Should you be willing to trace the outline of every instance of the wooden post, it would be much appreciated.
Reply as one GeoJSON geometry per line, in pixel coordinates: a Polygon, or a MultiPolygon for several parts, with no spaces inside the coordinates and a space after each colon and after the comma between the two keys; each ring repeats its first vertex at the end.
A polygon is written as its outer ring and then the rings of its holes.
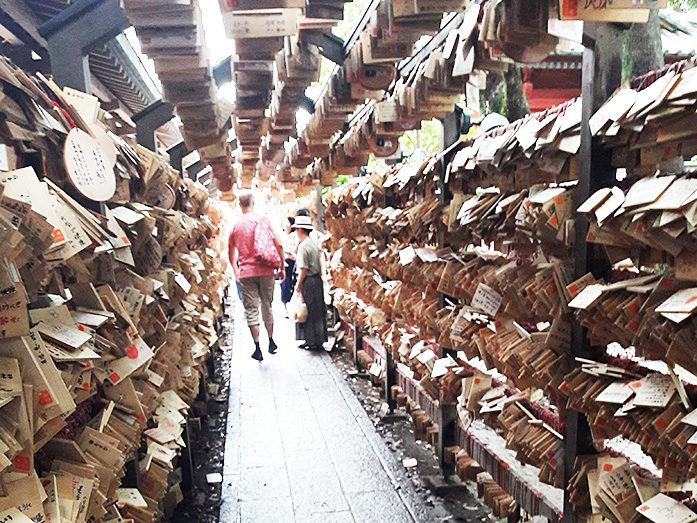
{"type": "Polygon", "coordinates": [[[323,186],[319,182],[316,186],[316,202],[315,200],[317,219],[317,229],[321,232],[325,232],[324,216],[322,200],[322,194],[323,186]]]}
{"type": "Polygon", "coordinates": [[[130,26],[118,0],[80,0],[70,4],[65,10],[40,26],[38,30],[41,36],[46,39],[54,81],[61,87],[70,87],[90,95],[91,84],[87,55],[90,51],[114,38],[130,26]]]}
{"type": "Polygon", "coordinates": [[[396,383],[396,366],[391,353],[385,347],[385,354],[386,362],[384,386],[385,386],[385,396],[386,402],[389,408],[389,413],[393,414],[396,406],[396,402],[392,397],[391,389],[396,383]]]}
{"type": "MultiPolygon", "coordinates": [[[[457,444],[456,443],[457,409],[455,405],[442,405],[439,401],[438,416],[439,420],[435,420],[438,424],[439,433],[438,438],[437,455],[443,476],[448,477],[454,473],[454,467],[446,465],[444,457],[444,448],[457,444]]],[[[460,109],[455,107],[453,111],[446,114],[442,121],[440,144],[441,151],[446,150],[460,139],[460,109]]],[[[438,182],[438,201],[444,205],[452,198],[445,181],[446,169],[452,155],[448,154],[442,158],[438,182]]],[[[444,247],[446,240],[446,234],[442,231],[439,235],[439,247],[444,247]]],[[[439,308],[445,307],[445,299],[443,294],[439,292],[439,308]]],[[[445,357],[445,349],[439,347],[439,357],[445,357]]]]}
{"type": "Polygon", "coordinates": [[[437,455],[442,473],[446,478],[454,473],[454,466],[445,464],[445,450],[446,448],[457,444],[456,432],[457,420],[457,406],[453,404],[451,405],[444,405],[439,402],[438,415],[439,420],[436,420],[438,424],[439,433],[437,449],[437,455]]]}
{"type": "Polygon", "coordinates": [[[359,350],[362,350],[362,345],[363,337],[358,328],[354,323],[353,326],[354,334],[353,353],[354,363],[357,370],[359,366],[358,361],[358,357],[357,355],[359,350]]]}
{"type": "MultiPolygon", "coordinates": [[[[584,22],[584,46],[582,78],[582,115],[578,183],[576,191],[575,209],[597,189],[615,183],[615,173],[610,164],[610,153],[590,134],[589,119],[621,83],[622,53],[621,29],[614,24],[584,22]]],[[[589,425],[584,415],[570,410],[567,414],[565,440],[565,486],[573,473],[576,456],[594,452],[589,425]]],[[[574,277],[579,278],[591,270],[597,277],[603,276],[607,269],[604,257],[596,255],[592,245],[586,242],[588,223],[583,217],[577,217],[575,225],[574,262],[574,277]]],[[[572,338],[570,354],[570,367],[576,366],[575,357],[594,358],[594,353],[585,330],[575,319],[572,323],[572,338]]],[[[563,523],[575,523],[575,516],[568,490],[565,490],[563,523]]]]}

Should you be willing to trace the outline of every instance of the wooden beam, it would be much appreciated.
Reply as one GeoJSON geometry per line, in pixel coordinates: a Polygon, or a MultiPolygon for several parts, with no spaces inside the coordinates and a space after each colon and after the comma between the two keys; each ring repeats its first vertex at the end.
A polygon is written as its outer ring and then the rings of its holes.
{"type": "MultiPolygon", "coordinates": [[[[46,41],[40,35],[38,31],[38,25],[32,12],[23,0],[0,0],[0,10],[17,24],[22,29],[26,36],[30,37],[33,43],[43,48],[46,48],[46,41]]],[[[16,35],[23,39],[21,35],[16,35]]]]}

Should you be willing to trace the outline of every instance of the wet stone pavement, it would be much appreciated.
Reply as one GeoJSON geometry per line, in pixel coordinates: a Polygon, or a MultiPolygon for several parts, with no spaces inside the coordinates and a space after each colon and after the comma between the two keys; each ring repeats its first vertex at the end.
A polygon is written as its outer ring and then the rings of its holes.
{"type": "Polygon", "coordinates": [[[225,523],[242,522],[366,522],[387,521],[394,523],[430,520],[421,511],[402,467],[390,453],[363,408],[326,352],[311,352],[297,348],[292,323],[284,318],[280,302],[275,300],[276,330],[274,337],[280,348],[276,355],[268,354],[266,336],[262,334],[263,362],[259,363],[250,358],[253,347],[250,335],[243,323],[241,306],[237,303],[234,312],[235,334],[233,343],[220,520],[225,523]]]}

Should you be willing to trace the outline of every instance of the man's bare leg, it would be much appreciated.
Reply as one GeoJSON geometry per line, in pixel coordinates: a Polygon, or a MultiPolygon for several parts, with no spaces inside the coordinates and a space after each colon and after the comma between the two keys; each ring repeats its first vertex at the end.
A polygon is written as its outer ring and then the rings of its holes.
{"type": "Polygon", "coordinates": [[[253,340],[255,344],[259,342],[259,325],[250,325],[249,327],[253,340]]]}

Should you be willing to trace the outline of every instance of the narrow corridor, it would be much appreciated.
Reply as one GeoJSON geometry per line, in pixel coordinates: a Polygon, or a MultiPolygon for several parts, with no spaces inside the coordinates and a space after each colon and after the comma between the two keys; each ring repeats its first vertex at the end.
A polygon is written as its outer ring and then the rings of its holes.
{"type": "MultiPolygon", "coordinates": [[[[403,481],[403,470],[390,453],[360,404],[327,353],[312,353],[296,347],[293,323],[284,318],[280,300],[275,300],[276,340],[280,348],[277,354],[271,356],[264,349],[264,362],[258,363],[250,357],[253,347],[249,332],[243,320],[241,303],[236,304],[231,378],[221,514],[220,523],[245,522],[380,522],[401,523],[417,520],[412,502],[414,494],[407,481],[403,481]]],[[[261,347],[268,347],[263,333],[261,347]]]]}

